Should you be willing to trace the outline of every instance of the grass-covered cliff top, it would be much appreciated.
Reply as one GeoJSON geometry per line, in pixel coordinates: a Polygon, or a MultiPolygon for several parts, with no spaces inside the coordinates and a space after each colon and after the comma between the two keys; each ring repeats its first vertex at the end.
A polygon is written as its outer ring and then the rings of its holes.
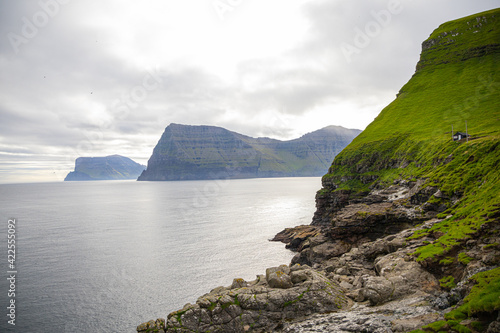
{"type": "Polygon", "coordinates": [[[443,24],[433,32],[427,40],[423,42],[422,47],[424,51],[417,66],[417,70],[430,65],[458,62],[475,57],[480,57],[485,54],[494,52],[499,50],[500,46],[500,30],[498,26],[498,17],[499,11],[496,9],[448,22],[443,24]]]}
{"type": "MultiPolygon", "coordinates": [[[[500,48],[500,8],[442,24],[424,43],[420,61],[416,72],[407,84],[403,86],[395,100],[383,110],[375,120],[345,149],[336,157],[328,173],[323,179],[324,188],[322,192],[348,190],[353,196],[366,194],[373,187],[391,183],[397,179],[414,180],[425,179],[425,186],[437,186],[447,198],[461,198],[440,216],[453,215],[435,228],[442,228],[445,233],[437,242],[419,250],[419,260],[443,254],[474,232],[482,224],[497,218],[500,207],[500,48]],[[466,120],[471,139],[467,142],[452,142],[452,125],[454,131],[466,132],[466,120]]],[[[432,196],[431,200],[441,200],[432,196]]]]}

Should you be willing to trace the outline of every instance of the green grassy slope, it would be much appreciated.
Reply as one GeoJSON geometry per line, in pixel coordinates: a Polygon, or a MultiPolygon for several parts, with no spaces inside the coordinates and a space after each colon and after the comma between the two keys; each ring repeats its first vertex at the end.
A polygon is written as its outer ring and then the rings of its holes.
{"type": "Polygon", "coordinates": [[[446,198],[430,197],[429,202],[443,202],[448,207],[439,217],[446,219],[432,228],[414,236],[419,237],[433,232],[442,236],[432,243],[418,249],[415,253],[416,260],[434,264],[445,258],[457,261],[466,240],[478,235],[481,225],[500,222],[500,8],[443,24],[424,42],[420,61],[416,72],[407,84],[403,86],[398,95],[356,139],[336,157],[328,173],[323,178],[323,188],[317,195],[324,198],[339,190],[350,193],[351,197],[363,196],[372,189],[390,184],[395,180],[424,181],[424,186],[434,186],[439,188],[446,198]],[[465,121],[472,139],[468,142],[452,142],[450,130],[465,132],[465,121]]]}
{"type": "Polygon", "coordinates": [[[336,184],[338,189],[346,189],[356,194],[365,194],[374,183],[368,180],[377,177],[376,184],[388,183],[397,178],[428,178],[452,195],[455,190],[465,191],[479,175],[486,177],[493,167],[498,169],[498,141],[500,137],[500,31],[499,23],[500,9],[478,14],[484,24],[478,28],[472,26],[478,21],[474,16],[446,23],[439,27],[426,42],[434,41],[433,45],[422,52],[421,59],[428,59],[419,63],[419,69],[402,89],[395,100],[383,110],[379,115],[334,161],[328,173],[324,178],[336,184]],[[451,129],[465,132],[465,120],[468,125],[468,131],[473,139],[468,143],[451,141],[451,129]],[[455,43],[439,37],[451,27],[453,32],[446,35],[459,34],[451,40],[460,40],[460,47],[455,48],[455,43]],[[486,53],[470,53],[470,49],[482,46],[486,53]],[[436,60],[435,54],[446,54],[444,63],[436,60]],[[466,40],[471,41],[471,48],[466,47],[466,40]],[[490,164],[490,168],[484,167],[486,162],[490,164]],[[452,161],[446,164],[447,157],[452,161]],[[448,53],[442,49],[446,46],[448,53]],[[462,165],[468,161],[468,166],[462,165]]]}

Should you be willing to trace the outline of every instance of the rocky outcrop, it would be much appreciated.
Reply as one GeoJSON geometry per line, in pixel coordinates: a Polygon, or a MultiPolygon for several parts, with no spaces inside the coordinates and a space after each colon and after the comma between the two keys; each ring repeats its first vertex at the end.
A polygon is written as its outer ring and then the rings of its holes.
{"type": "MultiPolygon", "coordinates": [[[[414,184],[395,184],[383,190],[373,190],[364,202],[357,199],[332,215],[330,227],[322,226],[321,232],[304,239],[300,237],[299,253],[293,258],[292,263],[306,264],[321,272],[344,289],[345,293],[356,304],[352,309],[329,315],[320,315],[285,326],[284,332],[318,332],[323,331],[346,332],[407,332],[439,320],[445,322],[445,314],[458,304],[462,304],[471,287],[470,279],[474,274],[495,268],[500,260],[500,224],[493,222],[484,224],[473,239],[469,239],[455,261],[450,253],[433,260],[418,260],[416,250],[437,241],[441,234],[431,232],[435,226],[445,223],[451,216],[444,218],[434,218],[424,210],[429,193],[440,196],[439,189],[423,186],[424,182],[419,181],[414,184]],[[381,211],[387,211],[394,221],[384,227],[384,222],[379,219],[380,229],[373,238],[373,220],[379,217],[381,211]],[[338,225],[356,227],[343,229],[340,235],[338,231],[338,225]],[[421,224],[417,226],[406,223],[413,220],[421,224]]],[[[483,317],[485,327],[497,325],[494,312],[483,317]]],[[[470,327],[472,320],[463,320],[464,327],[470,327]]],[[[294,242],[292,235],[288,242],[294,242]]]]}
{"type": "Polygon", "coordinates": [[[101,180],[112,180],[135,179],[138,177],[145,168],[145,166],[135,162],[129,158],[118,155],[111,155],[113,156],[99,157],[80,157],[75,160],[75,170],[71,172],[66,176],[65,181],[78,181],[101,180]]]}
{"type": "MultiPolygon", "coordinates": [[[[417,197],[421,198],[421,183],[396,182],[384,190],[374,190],[364,197],[352,199],[347,195],[342,205],[336,205],[319,219],[314,215],[312,226],[301,226],[290,229],[286,229],[277,235],[274,240],[286,242],[288,248],[299,250],[299,254],[293,259],[293,263],[298,263],[311,265],[341,255],[354,247],[408,229],[417,224],[436,216],[435,212],[424,212],[425,201],[414,199],[417,197]]],[[[428,187],[424,190],[428,193],[428,187]]]]}
{"type": "Polygon", "coordinates": [[[154,150],[152,155],[148,162],[148,168],[140,175],[139,180],[155,181],[162,180],[180,180],[230,178],[281,177],[308,176],[321,176],[326,172],[333,158],[359,134],[360,130],[353,130],[335,126],[330,126],[305,135],[298,139],[287,141],[282,141],[266,138],[252,138],[219,127],[209,126],[191,126],[175,124],[170,124],[166,129],[154,150]]]}
{"type": "Polygon", "coordinates": [[[315,226],[309,225],[301,225],[291,228],[287,228],[277,234],[271,241],[280,241],[286,244],[286,248],[293,250],[301,251],[304,247],[304,242],[308,239],[316,236],[321,234],[321,228],[315,226]]]}
{"type": "Polygon", "coordinates": [[[242,279],[235,279],[230,287],[219,287],[200,297],[195,304],[188,304],[181,310],[171,313],[166,320],[162,319],[154,320],[141,324],[137,328],[137,332],[226,332],[230,333],[250,331],[257,332],[266,332],[281,329],[286,322],[316,313],[335,312],[348,306],[348,300],[343,294],[342,288],[317,271],[305,266],[295,265],[291,267],[283,265],[266,269],[266,275],[259,275],[255,281],[247,282],[242,279]]]}

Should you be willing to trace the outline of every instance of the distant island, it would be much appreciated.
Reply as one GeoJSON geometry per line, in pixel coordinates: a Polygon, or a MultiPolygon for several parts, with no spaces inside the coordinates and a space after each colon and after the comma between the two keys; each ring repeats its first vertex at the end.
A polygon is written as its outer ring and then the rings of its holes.
{"type": "Polygon", "coordinates": [[[353,140],[361,131],[356,129],[348,129],[338,126],[330,126],[304,135],[297,139],[284,141],[268,138],[252,138],[220,127],[210,126],[195,126],[176,124],[170,124],[165,130],[154,150],[147,167],[138,178],[139,181],[158,181],[191,180],[230,178],[298,177],[313,176],[322,176],[327,172],[333,158],[353,140]]]}
{"type": "Polygon", "coordinates": [[[66,176],[65,181],[79,181],[102,180],[114,180],[137,179],[137,178],[145,168],[145,166],[135,162],[129,158],[118,155],[111,155],[113,156],[99,157],[80,157],[75,160],[75,170],[71,172],[66,176]]]}

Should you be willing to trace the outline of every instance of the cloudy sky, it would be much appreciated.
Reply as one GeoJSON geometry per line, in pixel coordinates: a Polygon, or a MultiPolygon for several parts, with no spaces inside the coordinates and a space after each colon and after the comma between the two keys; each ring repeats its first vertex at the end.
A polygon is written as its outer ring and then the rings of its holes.
{"type": "Polygon", "coordinates": [[[498,7],[499,0],[418,0],[351,1],[347,0],[150,0],[141,1],[121,0],[0,0],[0,183],[62,180],[72,168],[77,157],[120,154],[145,164],[164,129],[170,123],[221,126],[246,135],[290,139],[329,125],[364,129],[395,96],[399,89],[413,75],[423,41],[443,22],[498,7]]]}

